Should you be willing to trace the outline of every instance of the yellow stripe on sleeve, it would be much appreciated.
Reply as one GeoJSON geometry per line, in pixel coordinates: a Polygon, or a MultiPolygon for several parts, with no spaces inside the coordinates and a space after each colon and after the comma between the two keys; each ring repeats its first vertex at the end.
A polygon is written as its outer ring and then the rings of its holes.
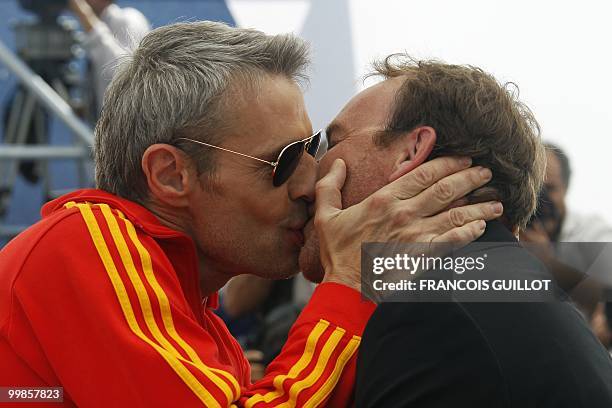
{"type": "Polygon", "coordinates": [[[360,336],[354,336],[347,344],[341,353],[330,376],[320,389],[305,403],[304,408],[314,408],[316,407],[327,398],[337,383],[342,373],[347,362],[354,354],[358,348],[361,340],[360,336]]]}
{"type": "Polygon", "coordinates": [[[296,406],[297,399],[302,391],[312,386],[315,382],[319,380],[331,356],[345,332],[345,330],[339,327],[337,327],[327,340],[319,356],[315,367],[311,373],[308,376],[292,385],[289,391],[289,399],[284,403],[276,406],[278,408],[287,408],[296,406]]]}
{"type": "Polygon", "coordinates": [[[280,375],[276,376],[273,382],[275,390],[267,393],[264,395],[257,394],[248,399],[245,405],[246,408],[251,408],[256,404],[260,402],[268,403],[277,398],[282,397],[285,393],[283,387],[284,381],[297,378],[310,363],[312,360],[316,346],[322,334],[329,326],[329,322],[321,319],[311,331],[307,339],[304,351],[299,360],[295,363],[287,374],[280,375]]]}
{"type": "Polygon", "coordinates": [[[177,358],[169,351],[161,347],[146,336],[138,324],[127,293],[116,267],[97,221],[89,205],[85,204],[76,204],[79,209],[88,229],[93,242],[107,273],[114,289],[119,303],[125,318],[132,332],[139,338],[156,350],[160,355],[170,366],[199,399],[208,407],[221,407],[211,394],[177,358]]]}

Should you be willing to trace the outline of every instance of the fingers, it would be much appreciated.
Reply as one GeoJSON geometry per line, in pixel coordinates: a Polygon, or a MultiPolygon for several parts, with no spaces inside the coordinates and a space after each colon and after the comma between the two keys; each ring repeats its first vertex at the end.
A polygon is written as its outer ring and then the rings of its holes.
{"type": "Polygon", "coordinates": [[[459,227],[453,228],[445,233],[434,237],[431,241],[432,244],[440,244],[444,243],[451,244],[452,249],[458,249],[472,242],[480,237],[484,232],[486,228],[486,222],[482,220],[476,220],[459,227]]]}
{"type": "Polygon", "coordinates": [[[391,194],[394,197],[401,200],[413,197],[430,187],[443,178],[467,168],[471,166],[471,159],[464,157],[440,157],[420,165],[409,173],[392,182],[381,190],[391,194]]]}
{"type": "Polygon", "coordinates": [[[342,201],[341,190],[344,184],[346,177],[346,167],[344,161],[340,159],[336,159],[332,165],[327,175],[317,182],[316,187],[315,214],[315,225],[319,222],[327,219],[338,211],[342,209],[342,201]]]}
{"type": "Polygon", "coordinates": [[[458,227],[461,227],[471,222],[480,220],[489,221],[500,217],[503,213],[503,206],[500,202],[494,201],[489,202],[479,203],[465,206],[452,208],[431,218],[433,222],[435,222],[440,234],[444,233],[458,227]]]}
{"type": "Polygon", "coordinates": [[[459,248],[479,237],[485,229],[479,229],[485,226],[487,221],[493,220],[500,217],[503,213],[503,206],[500,202],[492,201],[490,202],[480,203],[459,207],[455,207],[451,209],[432,217],[422,218],[418,226],[420,232],[426,236],[433,237],[430,242],[445,243],[459,243],[459,248]]]}
{"type": "Polygon", "coordinates": [[[415,210],[416,214],[424,216],[428,216],[436,214],[449,206],[450,204],[487,183],[491,180],[492,174],[490,170],[479,166],[467,169],[446,177],[437,182],[417,196],[410,200],[410,204],[415,210]]]}

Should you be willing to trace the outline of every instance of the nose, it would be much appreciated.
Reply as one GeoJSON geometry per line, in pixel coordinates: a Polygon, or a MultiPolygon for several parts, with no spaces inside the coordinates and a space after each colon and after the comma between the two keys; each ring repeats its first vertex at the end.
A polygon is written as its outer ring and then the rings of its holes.
{"type": "Polygon", "coordinates": [[[294,201],[300,200],[304,200],[309,203],[314,202],[315,194],[315,184],[317,180],[318,172],[318,164],[314,158],[308,154],[303,154],[296,169],[287,182],[288,184],[288,191],[290,199],[294,201]]]}

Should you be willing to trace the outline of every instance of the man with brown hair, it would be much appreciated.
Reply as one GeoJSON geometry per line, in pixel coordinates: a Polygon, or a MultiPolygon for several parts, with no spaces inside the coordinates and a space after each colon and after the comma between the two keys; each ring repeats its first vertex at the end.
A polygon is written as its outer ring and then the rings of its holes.
{"type": "MultiPolygon", "coordinates": [[[[433,61],[415,61],[403,54],[395,54],[376,64],[374,75],[381,75],[386,79],[355,96],[343,109],[327,128],[328,152],[320,163],[320,174],[327,174],[334,160],[340,158],[345,161],[349,170],[342,190],[344,207],[358,203],[385,185],[415,169],[425,162],[441,156],[472,156],[473,166],[482,168],[482,173],[494,173],[488,184],[467,196],[471,203],[490,201],[496,213],[504,213],[501,219],[514,235],[525,225],[535,210],[539,190],[543,182],[545,163],[545,153],[539,137],[539,127],[530,110],[492,77],[478,68],[449,65],[433,61]]],[[[309,237],[301,254],[301,266],[306,276],[315,281],[320,280],[322,271],[317,261],[318,243],[312,223],[306,226],[309,237]]],[[[458,225],[462,224],[459,212],[450,211],[447,215],[458,225]]]]}
{"type": "MultiPolygon", "coordinates": [[[[380,304],[366,327],[358,362],[356,401],[358,407],[607,407],[612,406],[612,362],[572,305],[561,301],[545,302],[469,303],[450,298],[443,303],[401,302],[406,299],[395,295],[394,301],[380,304]]],[[[469,248],[462,251],[475,257],[484,250],[490,258],[501,256],[511,262],[486,269],[509,279],[552,278],[541,264],[518,244],[517,236],[535,210],[537,198],[544,177],[545,157],[537,123],[529,109],[518,100],[515,93],[478,68],[446,64],[434,61],[416,61],[404,55],[390,56],[374,68],[385,80],[355,96],[328,127],[329,151],[320,163],[323,175],[337,157],[346,160],[349,171],[345,180],[326,175],[325,181],[342,189],[343,207],[350,207],[407,171],[417,174],[423,163],[441,155],[469,155],[475,166],[492,169],[492,179],[487,185],[467,198],[472,203],[498,199],[503,205],[504,214],[499,221],[488,222],[485,233],[477,242],[479,252],[469,248]]],[[[317,239],[310,233],[301,255],[302,267],[309,278],[316,279],[321,275],[315,259],[317,239]]],[[[452,211],[446,215],[460,224],[462,218],[452,211]]],[[[496,212],[501,212],[501,205],[491,202],[496,212]]],[[[424,279],[437,273],[432,270],[423,275],[424,279]]]]}

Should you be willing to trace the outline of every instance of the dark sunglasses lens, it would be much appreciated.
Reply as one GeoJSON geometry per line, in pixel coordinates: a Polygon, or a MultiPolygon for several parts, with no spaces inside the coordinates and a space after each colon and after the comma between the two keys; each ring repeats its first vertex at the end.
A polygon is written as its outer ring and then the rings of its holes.
{"type": "Polygon", "coordinates": [[[308,144],[307,147],[307,151],[311,156],[315,157],[319,147],[321,140],[321,131],[320,131],[316,133],[308,144]]]}
{"type": "Polygon", "coordinates": [[[302,154],[304,150],[304,143],[296,143],[291,145],[284,150],[278,162],[273,179],[273,185],[277,187],[283,184],[293,173],[299,163],[302,154]]]}

